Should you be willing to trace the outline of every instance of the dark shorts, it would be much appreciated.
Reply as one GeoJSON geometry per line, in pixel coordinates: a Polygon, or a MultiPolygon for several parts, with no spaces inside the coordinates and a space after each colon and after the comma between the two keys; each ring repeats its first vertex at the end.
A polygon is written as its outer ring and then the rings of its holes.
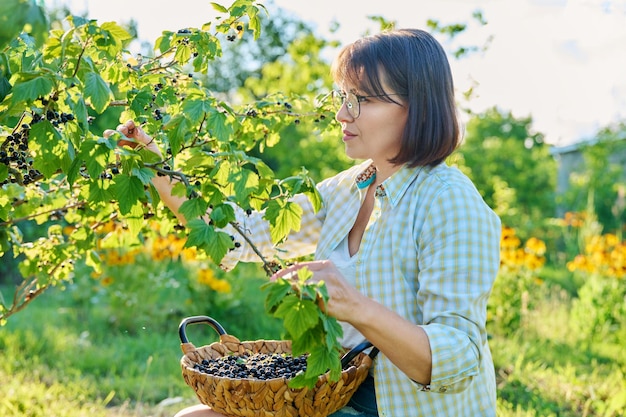
{"type": "Polygon", "coordinates": [[[378,417],[375,393],[374,380],[372,376],[368,376],[365,380],[359,387],[352,397],[347,405],[343,408],[330,415],[329,417],[378,417]]]}

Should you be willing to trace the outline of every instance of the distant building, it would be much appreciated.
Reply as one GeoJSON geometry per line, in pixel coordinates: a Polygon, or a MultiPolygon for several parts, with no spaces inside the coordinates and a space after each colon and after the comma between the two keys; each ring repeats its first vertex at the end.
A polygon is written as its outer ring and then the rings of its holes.
{"type": "MultiPolygon", "coordinates": [[[[556,194],[561,195],[569,189],[570,185],[570,179],[573,173],[582,173],[585,169],[585,164],[584,151],[587,147],[596,145],[599,141],[595,139],[593,140],[585,141],[570,145],[561,147],[555,147],[551,148],[550,152],[554,157],[557,163],[557,177],[556,194]]],[[[622,167],[623,173],[622,179],[626,182],[626,137],[615,140],[623,141],[625,146],[619,147],[620,151],[611,154],[607,163],[622,167]]],[[[563,208],[558,208],[559,215],[563,214],[563,208]]]]}

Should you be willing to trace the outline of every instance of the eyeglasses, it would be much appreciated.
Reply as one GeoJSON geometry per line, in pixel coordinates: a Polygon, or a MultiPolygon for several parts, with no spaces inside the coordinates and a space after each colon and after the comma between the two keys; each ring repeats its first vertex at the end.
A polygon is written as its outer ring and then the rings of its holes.
{"type": "Polygon", "coordinates": [[[369,98],[376,98],[392,96],[402,94],[393,94],[371,95],[358,95],[352,92],[333,91],[331,94],[334,99],[337,97],[341,99],[341,105],[337,106],[338,108],[342,105],[345,104],[349,114],[352,118],[357,119],[360,114],[360,103],[365,101],[369,98]]]}

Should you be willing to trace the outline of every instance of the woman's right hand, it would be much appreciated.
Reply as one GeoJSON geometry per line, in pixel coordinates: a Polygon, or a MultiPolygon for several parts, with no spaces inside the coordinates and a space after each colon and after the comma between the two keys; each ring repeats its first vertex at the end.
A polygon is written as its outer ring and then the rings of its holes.
{"type": "MultiPolygon", "coordinates": [[[[121,133],[124,137],[118,141],[118,146],[128,146],[134,149],[141,146],[162,158],[161,151],[151,136],[150,136],[139,126],[131,119],[123,124],[119,125],[116,130],[107,129],[103,132],[103,136],[107,138],[117,132],[121,133]]],[[[186,224],[186,219],[180,212],[180,206],[187,200],[184,197],[172,195],[172,190],[175,182],[167,175],[157,176],[152,179],[152,183],[159,194],[162,201],[177,217],[182,224],[186,224]]]]}
{"type": "Polygon", "coordinates": [[[160,157],[163,155],[152,137],[145,133],[146,132],[132,120],[130,120],[125,123],[118,125],[117,129],[115,130],[108,129],[104,131],[103,136],[107,138],[109,137],[117,131],[122,134],[127,138],[131,140],[122,139],[118,141],[118,146],[128,146],[134,149],[138,146],[142,146],[146,149],[154,153],[160,157]]]}

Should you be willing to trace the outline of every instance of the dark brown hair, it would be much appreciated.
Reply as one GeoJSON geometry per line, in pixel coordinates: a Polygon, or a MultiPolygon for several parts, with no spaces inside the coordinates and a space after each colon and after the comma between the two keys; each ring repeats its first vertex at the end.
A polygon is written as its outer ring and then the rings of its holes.
{"type": "Polygon", "coordinates": [[[444,160],[457,148],[460,138],[452,75],[448,60],[444,50],[437,40],[427,32],[416,29],[399,29],[363,38],[343,48],[334,62],[332,71],[335,82],[357,86],[360,93],[366,95],[383,95],[382,100],[408,105],[408,116],[399,153],[389,161],[395,164],[407,164],[412,167],[438,164],[444,160]],[[402,103],[398,103],[396,96],[384,95],[394,93],[403,97],[402,103]],[[385,92],[382,80],[392,91],[385,92]]]}

